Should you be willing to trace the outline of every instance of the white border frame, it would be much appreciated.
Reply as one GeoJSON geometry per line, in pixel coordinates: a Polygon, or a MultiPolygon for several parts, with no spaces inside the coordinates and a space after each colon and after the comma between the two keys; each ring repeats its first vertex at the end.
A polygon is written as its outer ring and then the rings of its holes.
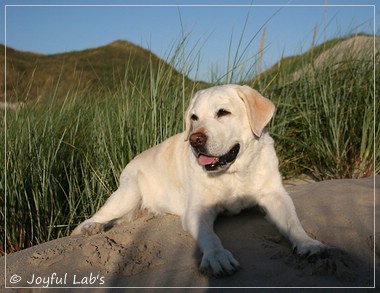
{"type": "MultiPolygon", "coordinates": [[[[4,4],[4,36],[5,56],[4,65],[5,71],[4,78],[5,92],[4,90],[5,99],[5,103],[7,103],[6,79],[7,75],[6,65],[7,55],[7,7],[325,7],[326,5],[318,5],[314,4],[306,5],[294,5],[260,4],[256,5],[250,4],[167,4],[105,4],[70,4],[66,5],[62,4],[24,4],[4,4]]],[[[204,289],[208,288],[217,289],[284,289],[284,288],[295,289],[357,289],[361,288],[366,289],[374,289],[376,286],[376,233],[376,176],[375,172],[376,168],[375,153],[373,160],[374,160],[373,169],[374,177],[373,182],[374,218],[373,245],[374,243],[373,256],[373,287],[107,287],[103,286],[99,287],[82,287],[78,286],[74,287],[48,287],[48,289],[84,289],[88,288],[111,289],[154,289],[158,288],[167,289],[204,289]]],[[[373,60],[374,64],[373,73],[374,81],[373,88],[374,98],[376,91],[376,5],[348,5],[341,4],[337,5],[328,5],[330,7],[373,7],[373,51],[374,55],[373,60]]],[[[4,275],[4,284],[6,289],[26,289],[45,288],[41,286],[33,287],[27,287],[7,286],[8,282],[7,273],[7,244],[5,240],[4,245],[5,258],[4,275]]],[[[6,129],[7,123],[7,107],[4,108],[4,143],[5,147],[4,158],[4,178],[6,183],[7,170],[6,167],[7,149],[6,145],[7,133],[6,129]]],[[[4,239],[6,239],[7,231],[6,221],[7,215],[7,186],[5,183],[4,190],[4,239]]],[[[374,117],[373,126],[374,138],[376,135],[376,114],[374,111],[374,117]]],[[[376,140],[374,139],[373,146],[376,151],[376,140]]],[[[376,97],[373,102],[376,110],[376,97]]]]}

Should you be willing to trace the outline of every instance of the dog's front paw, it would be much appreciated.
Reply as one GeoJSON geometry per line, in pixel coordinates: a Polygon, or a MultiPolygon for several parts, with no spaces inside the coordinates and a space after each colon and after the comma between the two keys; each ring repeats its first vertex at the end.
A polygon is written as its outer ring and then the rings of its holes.
{"type": "Polygon", "coordinates": [[[311,262],[315,262],[316,260],[320,258],[324,258],[328,257],[329,251],[329,247],[319,241],[310,238],[294,246],[294,248],[293,252],[306,257],[311,262]]]}
{"type": "Polygon", "coordinates": [[[81,234],[85,236],[89,236],[101,233],[102,231],[103,233],[105,229],[104,224],[99,223],[90,221],[87,222],[85,221],[77,227],[75,228],[71,234],[72,235],[79,235],[81,234]]]}
{"type": "Polygon", "coordinates": [[[229,251],[225,249],[213,249],[215,250],[208,251],[204,253],[199,270],[203,274],[216,277],[220,277],[230,275],[240,268],[240,265],[238,261],[234,259],[233,255],[229,251]]]}

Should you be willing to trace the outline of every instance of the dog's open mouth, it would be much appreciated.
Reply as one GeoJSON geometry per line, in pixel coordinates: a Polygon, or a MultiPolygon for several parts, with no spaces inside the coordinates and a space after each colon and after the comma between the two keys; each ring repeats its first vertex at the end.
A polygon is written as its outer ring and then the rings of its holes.
{"type": "Polygon", "coordinates": [[[236,143],[231,149],[231,150],[224,155],[219,157],[211,156],[200,153],[197,158],[198,162],[201,166],[204,166],[207,171],[212,171],[216,170],[220,167],[222,167],[234,161],[236,158],[238,154],[240,149],[240,145],[236,143]]]}

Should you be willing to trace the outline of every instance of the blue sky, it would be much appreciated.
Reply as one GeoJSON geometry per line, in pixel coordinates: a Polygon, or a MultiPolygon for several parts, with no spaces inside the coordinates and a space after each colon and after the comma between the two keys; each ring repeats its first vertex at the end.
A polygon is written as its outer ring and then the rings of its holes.
{"type": "Polygon", "coordinates": [[[178,1],[174,0],[162,1],[107,1],[103,0],[71,1],[38,1],[34,0],[24,1],[12,1],[2,1],[2,17],[6,16],[4,29],[0,36],[2,43],[19,50],[50,54],[96,47],[121,39],[130,41],[152,51],[159,56],[167,59],[178,45],[184,35],[188,35],[184,56],[197,63],[189,77],[206,80],[210,80],[212,71],[216,69],[220,73],[226,70],[228,59],[232,60],[236,52],[240,55],[245,51],[241,60],[246,60],[246,68],[252,66],[259,50],[260,41],[264,25],[266,29],[262,68],[270,66],[285,56],[298,54],[309,49],[312,42],[314,28],[317,27],[317,44],[326,39],[362,32],[379,35],[380,31],[377,20],[380,15],[380,8],[374,0],[347,0],[335,1],[331,0],[287,1],[247,1],[243,0],[233,1],[178,1]],[[145,4],[154,6],[127,6],[134,4],[138,5],[145,4]],[[156,6],[158,4],[169,4],[173,6],[156,6]],[[116,6],[90,6],[103,4],[116,6]],[[219,5],[223,6],[204,6],[204,4],[219,5]],[[52,5],[50,6],[24,6],[31,5],[52,5]],[[229,6],[239,4],[248,6],[229,6]],[[201,6],[183,6],[188,4],[201,6]],[[73,6],[56,6],[60,4],[73,6]],[[229,59],[229,51],[233,53],[229,59]]]}

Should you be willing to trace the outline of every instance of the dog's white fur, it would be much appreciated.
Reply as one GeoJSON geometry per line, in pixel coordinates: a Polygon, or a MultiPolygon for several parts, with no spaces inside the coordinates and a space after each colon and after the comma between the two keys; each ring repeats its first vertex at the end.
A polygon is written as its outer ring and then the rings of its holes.
{"type": "Polygon", "coordinates": [[[283,187],[273,140],[264,129],[274,113],[275,107],[270,101],[248,86],[225,85],[211,88],[197,92],[192,99],[186,113],[186,131],[172,137],[135,157],[126,167],[121,174],[119,187],[95,215],[78,226],[71,234],[92,234],[102,231],[107,224],[127,219],[132,219],[136,210],[144,208],[154,213],[169,213],[179,215],[182,220],[183,226],[197,241],[203,253],[200,270],[217,276],[234,272],[239,266],[238,262],[222,245],[220,240],[213,230],[213,223],[219,212],[226,211],[237,214],[243,209],[256,205],[261,206],[265,211],[269,220],[274,223],[282,234],[288,237],[299,254],[319,254],[326,248],[322,243],[309,237],[298,220],[293,202],[283,187]],[[209,154],[217,157],[226,154],[236,143],[240,144],[240,150],[235,160],[219,170],[208,172],[198,161],[188,138],[195,133],[203,133],[207,138],[206,148],[209,154]],[[219,117],[217,114],[221,108],[229,113],[219,117]]]}

